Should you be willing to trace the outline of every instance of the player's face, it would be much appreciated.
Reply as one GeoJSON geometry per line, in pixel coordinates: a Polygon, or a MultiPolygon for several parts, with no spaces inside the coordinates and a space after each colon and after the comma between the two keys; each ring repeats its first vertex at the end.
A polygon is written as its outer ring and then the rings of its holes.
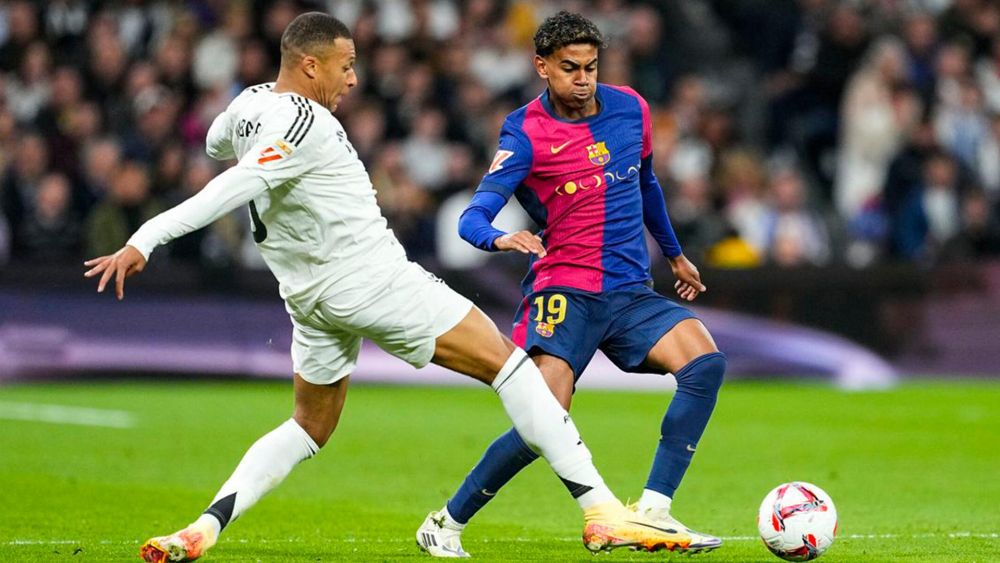
{"type": "Polygon", "coordinates": [[[317,58],[316,72],[317,84],[321,98],[321,102],[333,113],[349,90],[358,84],[358,80],[354,67],[356,56],[355,46],[352,40],[345,38],[337,38],[325,57],[317,58]]]}
{"type": "Polygon", "coordinates": [[[597,85],[598,48],[590,44],[572,44],[561,48],[546,57],[535,56],[535,64],[538,74],[547,81],[550,95],[555,97],[562,104],[576,110],[583,110],[593,104],[597,85]]]}

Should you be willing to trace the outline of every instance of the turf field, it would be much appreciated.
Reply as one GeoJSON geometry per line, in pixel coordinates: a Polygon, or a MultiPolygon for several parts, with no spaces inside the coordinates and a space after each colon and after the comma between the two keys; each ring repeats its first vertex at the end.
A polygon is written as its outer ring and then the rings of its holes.
{"type": "MultiPolygon", "coordinates": [[[[779,482],[795,479],[813,481],[831,493],[840,513],[840,536],[823,561],[1000,561],[1000,383],[918,383],[885,393],[843,393],[818,385],[735,382],[728,384],[676,503],[674,512],[684,521],[728,538],[722,549],[692,561],[776,561],[756,538],[755,513],[763,494],[779,482]]],[[[287,384],[246,382],[11,385],[0,389],[0,561],[126,561],[134,559],[142,539],[181,527],[200,513],[251,441],[288,417],[292,397],[287,384]],[[96,410],[46,409],[41,404],[96,410]],[[43,417],[59,422],[15,420],[43,417]]],[[[440,506],[492,438],[507,427],[500,404],[486,388],[414,388],[358,386],[351,390],[340,429],[321,455],[299,466],[288,480],[242,519],[232,524],[204,561],[361,561],[430,560],[414,547],[413,533],[427,512],[440,506]]],[[[595,561],[580,544],[581,519],[576,506],[544,464],[537,463],[520,475],[466,530],[464,545],[479,560],[595,561]]],[[[668,394],[580,391],[573,414],[609,484],[621,497],[640,494],[668,394]]],[[[620,552],[599,556],[604,561],[688,560],[681,555],[620,552]]]]}

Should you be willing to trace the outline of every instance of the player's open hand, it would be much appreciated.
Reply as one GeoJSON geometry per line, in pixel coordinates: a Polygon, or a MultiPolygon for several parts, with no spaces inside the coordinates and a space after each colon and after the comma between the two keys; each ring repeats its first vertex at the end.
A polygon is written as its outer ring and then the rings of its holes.
{"type": "Polygon", "coordinates": [[[84,261],[84,265],[91,268],[83,275],[89,278],[102,273],[97,289],[98,293],[103,292],[108,282],[114,277],[117,299],[121,300],[124,296],[124,282],[125,278],[143,270],[147,261],[139,250],[131,246],[126,246],[113,254],[84,261]]]}
{"type": "Polygon", "coordinates": [[[547,254],[542,243],[542,239],[530,231],[523,230],[513,233],[509,233],[499,237],[493,242],[496,249],[503,251],[518,251],[525,254],[536,254],[539,258],[543,258],[547,254]]]}
{"type": "Polygon", "coordinates": [[[701,282],[698,269],[683,254],[675,258],[669,260],[673,273],[676,279],[675,288],[679,297],[687,301],[692,301],[701,293],[707,291],[707,287],[701,282]]]}

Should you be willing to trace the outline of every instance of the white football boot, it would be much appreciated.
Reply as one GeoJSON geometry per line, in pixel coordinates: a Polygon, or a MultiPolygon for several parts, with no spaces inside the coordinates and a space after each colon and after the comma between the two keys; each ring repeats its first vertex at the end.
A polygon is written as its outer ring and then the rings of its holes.
{"type": "Polygon", "coordinates": [[[435,557],[460,558],[467,558],[471,556],[463,548],[461,544],[461,536],[462,528],[449,522],[444,509],[430,513],[416,532],[416,542],[419,548],[435,557]]]}

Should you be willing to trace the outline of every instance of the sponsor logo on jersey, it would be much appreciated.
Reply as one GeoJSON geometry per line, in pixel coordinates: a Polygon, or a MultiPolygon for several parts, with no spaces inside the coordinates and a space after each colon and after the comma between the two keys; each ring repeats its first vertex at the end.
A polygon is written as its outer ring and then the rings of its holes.
{"type": "Polygon", "coordinates": [[[602,174],[592,174],[569,181],[556,187],[554,191],[559,195],[567,195],[572,196],[578,192],[609,185],[615,182],[621,182],[630,180],[639,174],[641,164],[637,164],[626,167],[620,165],[618,169],[606,171],[602,174]]]}
{"type": "Polygon", "coordinates": [[[553,324],[542,321],[537,323],[535,330],[541,336],[545,338],[551,337],[554,333],[555,325],[553,324]]]}
{"type": "Polygon", "coordinates": [[[491,174],[503,168],[502,164],[515,153],[512,151],[502,149],[497,151],[490,167],[487,174],[491,174]]]}
{"type": "Polygon", "coordinates": [[[603,182],[602,176],[595,174],[590,177],[568,182],[567,183],[556,188],[555,192],[559,195],[572,195],[579,191],[584,191],[601,186],[603,182]]]}
{"type": "Polygon", "coordinates": [[[602,166],[611,161],[611,155],[606,146],[606,142],[598,142],[587,146],[588,157],[591,163],[596,166],[602,166]]]}
{"type": "Polygon", "coordinates": [[[283,140],[280,139],[275,142],[275,146],[287,155],[292,155],[293,149],[283,140]]]}

